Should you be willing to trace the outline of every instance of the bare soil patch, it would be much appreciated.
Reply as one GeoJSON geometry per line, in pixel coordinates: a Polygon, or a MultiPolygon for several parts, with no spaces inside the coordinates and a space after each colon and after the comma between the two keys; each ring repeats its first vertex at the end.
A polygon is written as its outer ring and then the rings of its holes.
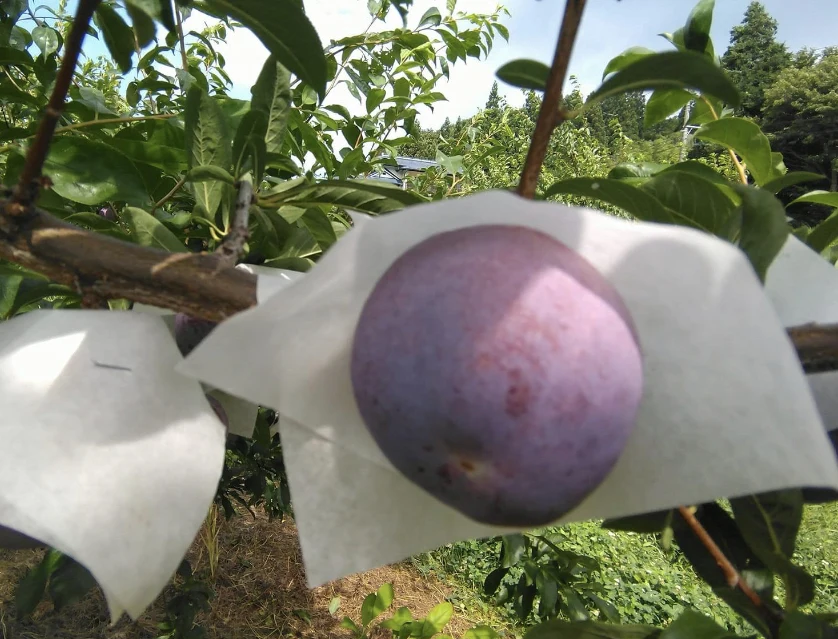
{"type": "MultiPolygon", "coordinates": [[[[210,611],[198,617],[211,639],[261,639],[287,637],[306,639],[343,639],[351,635],[339,625],[345,615],[359,622],[361,605],[365,596],[387,582],[393,583],[395,594],[394,608],[405,605],[419,618],[450,594],[450,590],[436,579],[425,579],[408,563],[393,565],[348,577],[315,589],[307,589],[296,529],[291,519],[270,522],[264,514],[258,512],[255,519],[246,513],[226,522],[219,516],[217,566],[213,578],[207,578],[215,592],[210,611]],[[334,597],[340,597],[340,607],[333,616],[328,606],[334,597]]],[[[56,613],[49,601],[42,602],[31,619],[16,619],[13,603],[14,588],[26,571],[41,559],[43,551],[0,551],[0,639],[153,639],[160,635],[156,625],[165,618],[165,602],[176,593],[170,585],[144,615],[133,622],[126,617],[110,627],[106,603],[98,588],[76,604],[56,613]]],[[[203,528],[187,556],[197,575],[209,575],[208,547],[203,537],[207,532],[203,528]]],[[[457,638],[478,622],[455,616],[445,630],[457,638]]],[[[390,634],[382,631],[373,636],[385,637],[390,634]]]]}

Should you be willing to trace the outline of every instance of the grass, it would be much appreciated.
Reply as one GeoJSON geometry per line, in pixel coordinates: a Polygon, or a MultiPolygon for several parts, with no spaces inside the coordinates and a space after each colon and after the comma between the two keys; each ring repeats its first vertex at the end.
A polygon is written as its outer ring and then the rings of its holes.
{"type": "MultiPolygon", "coordinates": [[[[358,621],[363,598],[384,583],[394,583],[395,607],[408,606],[417,618],[445,599],[455,604],[455,615],[446,631],[458,639],[471,626],[487,623],[507,637],[522,637],[525,627],[517,621],[510,605],[498,607],[482,594],[482,580],[498,563],[498,542],[472,541],[449,545],[400,564],[355,575],[312,590],[307,589],[295,528],[292,521],[270,522],[259,512],[255,520],[247,515],[228,521],[210,516],[188,555],[197,573],[210,582],[215,594],[210,612],[198,615],[209,639],[262,639],[286,637],[336,639],[350,636],[339,624],[345,614],[358,621]],[[329,604],[337,597],[341,605],[330,615],[329,604]]],[[[566,549],[598,559],[605,596],[619,611],[623,622],[665,626],[686,607],[694,608],[740,634],[750,634],[750,628],[716,599],[677,553],[665,553],[651,536],[604,530],[594,521],[562,527],[566,549]]],[[[0,551],[0,639],[156,639],[158,623],[164,618],[165,604],[176,592],[170,586],[142,617],[134,622],[124,619],[110,627],[104,597],[97,591],[59,613],[44,601],[31,620],[16,619],[11,603],[14,586],[27,569],[41,558],[41,551],[0,551]]],[[[794,559],[816,578],[817,598],[806,610],[824,612],[838,609],[838,504],[807,507],[794,559]]]]}
{"type": "MultiPolygon", "coordinates": [[[[723,604],[705,583],[696,577],[690,565],[677,553],[665,552],[652,536],[602,529],[596,521],[567,525],[560,530],[568,538],[565,549],[598,559],[601,569],[601,580],[608,600],[618,609],[623,623],[638,623],[665,626],[686,608],[698,610],[732,631],[742,634],[752,633],[750,626],[723,604]]],[[[483,578],[498,565],[499,543],[469,541],[450,545],[414,558],[413,563],[423,575],[437,577],[452,588],[457,609],[473,616],[482,614],[519,637],[525,628],[517,619],[510,603],[498,609],[482,592],[483,578]]],[[[838,611],[838,503],[806,507],[794,559],[816,579],[816,599],[804,612],[838,611]]]]}

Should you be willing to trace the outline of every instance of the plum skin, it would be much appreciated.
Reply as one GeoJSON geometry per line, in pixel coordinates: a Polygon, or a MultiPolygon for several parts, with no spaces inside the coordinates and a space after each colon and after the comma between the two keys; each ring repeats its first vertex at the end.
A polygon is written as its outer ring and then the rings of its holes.
{"type": "Polygon", "coordinates": [[[629,312],[616,290],[587,260],[552,237],[527,227],[485,224],[441,233],[417,244],[395,261],[379,280],[364,305],[354,335],[349,368],[359,414],[382,452],[405,477],[449,506],[480,523],[524,528],[548,525],[573,509],[603,482],[619,458],[634,427],[643,390],[643,362],[638,338],[629,312]]]}
{"type": "Polygon", "coordinates": [[[229,420],[225,410],[220,402],[216,398],[209,395],[206,395],[205,397],[212,408],[221,422],[224,424],[225,428],[229,428],[229,420]]]}
{"type": "Polygon", "coordinates": [[[217,325],[217,322],[193,317],[183,313],[176,313],[174,321],[174,330],[175,340],[183,356],[187,355],[205,339],[217,325]]]}

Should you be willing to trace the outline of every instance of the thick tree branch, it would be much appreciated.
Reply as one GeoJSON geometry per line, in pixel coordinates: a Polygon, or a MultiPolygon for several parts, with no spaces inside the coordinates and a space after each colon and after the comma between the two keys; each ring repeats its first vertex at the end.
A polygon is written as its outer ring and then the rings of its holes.
{"type": "Polygon", "coordinates": [[[237,260],[244,253],[244,246],[249,236],[249,213],[253,200],[253,184],[245,179],[238,183],[238,191],[232,223],[228,233],[217,251],[223,263],[229,266],[234,266],[237,260]]]}
{"type": "Polygon", "coordinates": [[[51,96],[40,122],[36,136],[28,150],[25,162],[16,188],[11,199],[4,204],[4,211],[11,216],[25,215],[37,197],[42,170],[58,122],[62,114],[68,90],[71,84],[86,32],[100,0],[80,0],[76,15],[65,43],[64,54],[51,96]]]}
{"type": "Polygon", "coordinates": [[[838,324],[819,324],[812,323],[789,328],[788,333],[797,351],[798,357],[805,372],[811,374],[838,370],[838,324]]]}
{"type": "Polygon", "coordinates": [[[518,187],[517,192],[523,197],[532,199],[535,194],[539,175],[549,144],[553,130],[567,118],[562,107],[562,91],[566,76],[572,51],[584,9],[586,0],[567,0],[559,37],[539,114],[518,187]]]}
{"type": "MultiPolygon", "coordinates": [[[[220,321],[256,304],[256,277],[238,269],[227,268],[219,255],[168,252],[139,246],[85,230],[61,221],[44,211],[34,209],[26,218],[0,218],[0,257],[42,274],[53,281],[72,287],[87,299],[93,296],[103,299],[124,298],[177,311],[208,320],[220,321]]],[[[0,200],[0,205],[5,207],[7,200],[0,200]]]]}

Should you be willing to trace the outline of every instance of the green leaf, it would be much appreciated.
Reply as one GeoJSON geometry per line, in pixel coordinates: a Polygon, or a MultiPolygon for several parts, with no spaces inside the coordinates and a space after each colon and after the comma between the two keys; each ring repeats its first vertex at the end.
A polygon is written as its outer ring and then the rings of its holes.
{"type": "Polygon", "coordinates": [[[144,205],[149,202],[149,197],[142,179],[136,168],[129,158],[105,143],[74,136],[60,136],[52,142],[43,173],[49,176],[53,183],[52,189],[60,196],[72,201],[88,205],[95,205],[107,201],[123,201],[131,204],[144,205]]]}
{"type": "Polygon", "coordinates": [[[266,144],[265,140],[268,126],[268,114],[260,110],[251,110],[241,121],[235,135],[233,146],[233,163],[236,176],[240,178],[248,160],[251,160],[251,169],[253,173],[253,183],[258,186],[262,179],[267,158],[266,144]]]}
{"type": "Polygon", "coordinates": [[[564,602],[567,607],[567,613],[573,621],[586,621],[590,618],[587,609],[577,593],[571,588],[562,588],[561,591],[564,597],[564,602]]]}
{"type": "Polygon", "coordinates": [[[134,240],[137,244],[158,248],[172,252],[184,252],[188,250],[173,232],[167,228],[164,224],[152,215],[141,209],[133,207],[126,207],[121,214],[130,230],[134,240]]]}
{"type": "Polygon", "coordinates": [[[540,598],[538,610],[539,617],[544,618],[548,618],[555,615],[555,610],[558,603],[558,584],[554,578],[545,578],[538,586],[538,591],[540,598]]]}
{"type": "Polygon", "coordinates": [[[629,64],[609,78],[593,93],[587,98],[586,107],[600,102],[611,95],[617,95],[633,91],[666,88],[692,89],[720,98],[731,105],[738,106],[740,99],[739,91],[724,72],[705,56],[691,51],[672,51],[643,56],[629,64]]]}
{"type": "Polygon", "coordinates": [[[619,623],[620,619],[619,613],[615,606],[594,594],[589,594],[588,596],[594,603],[603,616],[611,623],[619,623]]]}
{"type": "Polygon", "coordinates": [[[791,186],[803,183],[822,181],[826,179],[824,175],[811,172],[801,171],[794,171],[775,178],[771,180],[762,186],[763,189],[775,194],[782,190],[791,186]]]}
{"type": "Polygon", "coordinates": [[[134,51],[134,37],[132,29],[128,26],[113,6],[105,3],[100,3],[95,12],[94,21],[101,31],[106,45],[111,55],[124,74],[132,69],[132,58],[134,51]]]}
{"type": "Polygon", "coordinates": [[[570,622],[559,620],[553,620],[534,627],[524,634],[525,639],[655,639],[660,636],[661,630],[652,626],[642,625],[620,625],[593,621],[575,622],[570,622]]]}
{"type": "Polygon", "coordinates": [[[508,568],[501,567],[494,570],[488,574],[484,581],[483,588],[483,592],[487,595],[491,596],[496,592],[504,577],[508,574],[509,570],[508,568]]]}
{"type": "Polygon", "coordinates": [[[78,88],[78,94],[77,101],[89,107],[96,113],[102,114],[117,115],[114,111],[107,106],[103,92],[96,88],[86,87],[83,86],[78,88]]]}
{"type": "Polygon", "coordinates": [[[425,625],[429,625],[433,628],[434,633],[441,632],[448,623],[453,615],[453,607],[451,603],[447,602],[442,602],[430,610],[425,619],[425,625]]]}
{"type": "Polygon", "coordinates": [[[33,59],[28,52],[9,47],[0,47],[0,65],[26,66],[31,67],[35,64],[33,59]]]}
{"type": "Polygon", "coordinates": [[[687,49],[703,53],[707,50],[710,39],[710,32],[712,23],[715,0],[699,0],[688,18],[684,31],[684,44],[687,49]]]}
{"type": "Polygon", "coordinates": [[[836,635],[836,631],[834,627],[830,626],[828,620],[820,619],[818,617],[807,615],[798,611],[791,611],[786,616],[779,630],[779,639],[834,639],[836,635]]]}
{"type": "Polygon", "coordinates": [[[0,319],[6,319],[9,313],[12,309],[20,286],[23,279],[23,275],[12,275],[0,274],[0,319]]]}
{"type": "Polygon", "coordinates": [[[96,580],[86,568],[71,558],[65,556],[63,560],[52,575],[49,582],[48,591],[56,612],[61,610],[67,606],[79,601],[92,589],[97,586],[96,580]]]}
{"type": "Polygon", "coordinates": [[[463,636],[463,639],[500,639],[500,635],[494,630],[488,626],[482,625],[480,626],[476,626],[466,631],[463,636]]]}
{"type": "Polygon", "coordinates": [[[379,182],[355,180],[323,181],[313,185],[304,185],[286,190],[270,201],[286,205],[306,206],[330,204],[369,214],[377,215],[399,210],[407,206],[424,202],[423,198],[409,191],[405,191],[397,187],[386,186],[379,182]]]}
{"type": "Polygon", "coordinates": [[[790,229],[786,219],[786,213],[782,203],[771,193],[765,190],[736,184],[735,189],[742,199],[741,212],[742,219],[739,240],[739,247],[747,256],[760,279],[764,282],[767,270],[786,242],[790,229]]]}
{"type": "Polygon", "coordinates": [[[327,214],[320,207],[311,207],[306,210],[304,214],[300,219],[320,246],[324,252],[338,240],[335,231],[327,214]]]}
{"type": "Polygon", "coordinates": [[[735,639],[736,635],[731,633],[711,619],[693,610],[687,609],[660,634],[660,639],[735,639]]]}
{"type": "Polygon", "coordinates": [[[198,183],[219,180],[230,185],[235,185],[235,178],[227,171],[219,166],[207,165],[201,165],[189,170],[185,177],[186,182],[198,183]]]}
{"type": "Polygon", "coordinates": [[[602,76],[602,80],[611,73],[621,70],[632,63],[646,56],[655,54],[656,52],[648,48],[638,46],[627,49],[620,54],[609,61],[602,76]]]}
{"type": "Polygon", "coordinates": [[[676,212],[680,223],[723,237],[730,238],[735,230],[735,203],[720,190],[715,184],[692,173],[677,171],[663,171],[638,187],[650,194],[669,210],[676,212]]]}
{"type": "Polygon", "coordinates": [[[105,142],[135,162],[151,165],[169,174],[178,174],[187,169],[187,156],[183,149],[149,142],[113,137],[108,137],[105,142]]]}
{"type": "Polygon", "coordinates": [[[302,81],[316,90],[322,100],[325,96],[327,77],[327,67],[325,55],[318,34],[306,15],[301,3],[296,0],[278,0],[269,3],[262,0],[207,0],[202,10],[206,7],[217,16],[228,15],[241,22],[255,34],[282,65],[299,77],[302,81]]]}
{"type": "Polygon", "coordinates": [[[801,196],[789,203],[789,206],[799,203],[820,204],[832,207],[838,208],[838,192],[832,192],[820,190],[812,191],[801,196]]]}
{"type": "Polygon", "coordinates": [[[724,106],[721,100],[705,94],[695,101],[694,106],[691,111],[687,124],[691,126],[698,126],[719,119],[722,115],[724,106]]]}
{"type": "Polygon", "coordinates": [[[809,231],[805,238],[806,244],[816,252],[821,253],[828,248],[833,245],[838,237],[838,210],[835,210],[828,218],[809,231]]]}
{"type": "Polygon", "coordinates": [[[379,626],[385,629],[389,629],[397,633],[401,630],[404,625],[413,621],[413,617],[411,611],[406,607],[400,607],[392,617],[382,622],[379,626]]]}
{"type": "Polygon", "coordinates": [[[143,11],[150,17],[160,21],[169,31],[174,31],[176,27],[171,2],[168,0],[126,0],[127,4],[143,11]]]}
{"type": "Polygon", "coordinates": [[[381,586],[376,593],[369,594],[363,601],[361,611],[362,624],[365,628],[376,618],[392,605],[393,597],[393,585],[388,583],[381,586]]]}
{"type": "Polygon", "coordinates": [[[426,26],[435,27],[440,25],[442,17],[439,11],[436,7],[431,7],[422,16],[416,28],[418,30],[426,26]]]}
{"type": "Polygon", "coordinates": [[[666,208],[653,196],[636,187],[619,180],[604,178],[573,178],[555,183],[544,192],[544,199],[560,194],[581,196],[596,199],[621,208],[639,220],[653,222],[673,224],[678,223],[676,214],[666,208]]]}
{"type": "Polygon", "coordinates": [[[814,580],[806,571],[791,562],[797,534],[802,520],[803,506],[802,492],[798,489],[759,494],[730,500],[737,526],[753,552],[773,571],[781,576],[786,590],[786,609],[792,609],[810,602],[814,599],[814,580]]]}
{"type": "MultiPolygon", "coordinates": [[[[191,169],[201,166],[216,166],[228,172],[232,164],[232,158],[230,136],[226,118],[216,101],[197,87],[192,87],[187,94],[185,117],[186,139],[188,154],[188,164],[191,169]]],[[[200,182],[195,188],[196,201],[210,217],[214,216],[221,202],[223,193],[223,184],[216,182],[200,182]]]]}
{"type": "Polygon", "coordinates": [[[506,83],[519,88],[541,91],[545,90],[550,71],[549,67],[543,63],[535,60],[527,59],[519,59],[506,63],[497,70],[496,74],[499,79],[506,83]]]}
{"type": "Polygon", "coordinates": [[[334,615],[340,607],[341,599],[339,596],[334,596],[330,601],[328,609],[330,614],[334,615]]]}
{"type": "Polygon", "coordinates": [[[290,82],[290,74],[284,66],[278,63],[274,57],[270,56],[266,62],[256,82],[251,89],[251,110],[261,110],[268,115],[267,129],[265,137],[266,149],[268,153],[278,153],[282,151],[283,139],[286,132],[291,101],[290,82]]]}
{"type": "Polygon", "coordinates": [[[320,164],[328,173],[332,173],[334,156],[330,148],[321,140],[316,129],[311,126],[303,117],[300,111],[295,109],[290,112],[289,117],[292,126],[292,130],[298,131],[304,143],[302,148],[304,152],[310,152],[320,164]]]}
{"type": "Polygon", "coordinates": [[[652,94],[647,102],[644,117],[644,126],[649,127],[664,120],[682,108],[694,98],[693,94],[682,89],[657,89],[652,94]]]}
{"type": "Polygon", "coordinates": [[[516,533],[504,536],[502,542],[502,567],[509,568],[516,565],[524,555],[526,551],[526,538],[521,534],[516,533]]]}
{"type": "Polygon", "coordinates": [[[156,27],[154,21],[147,13],[129,2],[127,2],[125,8],[131,20],[133,30],[140,48],[145,47],[155,39],[156,31],[156,27]]]}
{"type": "Polygon", "coordinates": [[[392,583],[386,583],[380,586],[376,594],[376,609],[380,608],[382,612],[392,605],[394,598],[394,591],[392,583]]]}
{"type": "Polygon", "coordinates": [[[32,614],[44,595],[49,578],[59,564],[63,556],[58,550],[48,549],[42,560],[33,568],[28,571],[18,584],[15,591],[15,606],[20,616],[27,617],[32,614]]]}
{"type": "Polygon", "coordinates": [[[372,88],[366,96],[366,105],[367,113],[373,113],[375,109],[379,106],[386,96],[386,90],[379,88],[372,88]]]}
{"type": "Polygon", "coordinates": [[[36,26],[31,33],[34,44],[39,48],[44,57],[47,57],[58,50],[59,42],[58,33],[52,28],[44,26],[36,26]]]}
{"type": "Polygon", "coordinates": [[[344,617],[341,623],[341,627],[357,634],[355,635],[360,635],[361,629],[352,619],[348,617],[344,617]]]}
{"type": "Polygon", "coordinates": [[[670,165],[647,162],[638,164],[632,163],[621,163],[612,168],[607,177],[611,179],[647,178],[657,174],[664,170],[670,165]]]}
{"type": "Polygon", "coordinates": [[[730,117],[706,123],[695,133],[696,137],[717,143],[732,149],[740,156],[757,185],[762,185],[780,176],[776,174],[769,141],[758,125],[752,121],[741,118],[730,117]]]}
{"type": "Polygon", "coordinates": [[[719,186],[729,186],[730,182],[725,177],[709,166],[696,160],[688,160],[686,161],[677,163],[663,169],[661,173],[676,171],[690,173],[713,183],[719,186]]]}

